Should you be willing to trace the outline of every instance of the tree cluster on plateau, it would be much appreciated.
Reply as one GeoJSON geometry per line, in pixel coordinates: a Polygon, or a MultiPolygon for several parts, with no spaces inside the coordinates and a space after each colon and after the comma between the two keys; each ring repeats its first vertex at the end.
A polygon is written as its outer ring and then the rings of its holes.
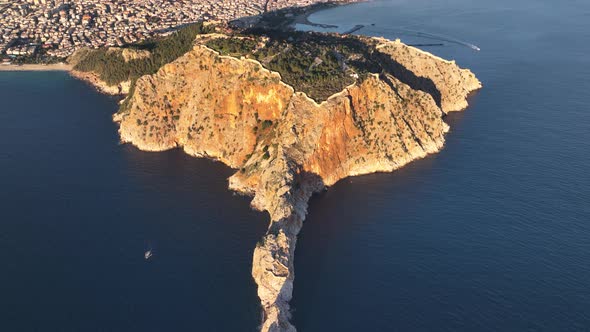
{"type": "Polygon", "coordinates": [[[206,46],[217,51],[222,55],[226,55],[235,56],[245,55],[251,53],[256,47],[258,43],[256,39],[250,38],[215,38],[207,42],[206,46]]]}
{"type": "Polygon", "coordinates": [[[74,69],[85,72],[94,72],[104,81],[111,86],[129,80],[133,82],[141,76],[154,73],[164,65],[173,61],[192,49],[196,35],[209,32],[209,28],[205,27],[202,23],[195,23],[182,28],[168,36],[144,42],[145,43],[129,46],[127,47],[132,50],[146,50],[150,52],[150,56],[126,61],[120,52],[113,52],[106,48],[102,48],[89,52],[76,64],[74,69]]]}
{"type": "Polygon", "coordinates": [[[241,35],[215,39],[207,42],[207,46],[225,55],[242,56],[253,58],[261,62],[265,68],[280,73],[282,80],[293,87],[298,91],[304,92],[313,99],[321,101],[340,91],[368,73],[380,72],[381,68],[375,61],[371,60],[372,47],[366,43],[353,36],[338,36],[291,31],[269,30],[248,30],[241,35]],[[267,37],[267,42],[262,46],[258,45],[262,35],[267,37]]]}

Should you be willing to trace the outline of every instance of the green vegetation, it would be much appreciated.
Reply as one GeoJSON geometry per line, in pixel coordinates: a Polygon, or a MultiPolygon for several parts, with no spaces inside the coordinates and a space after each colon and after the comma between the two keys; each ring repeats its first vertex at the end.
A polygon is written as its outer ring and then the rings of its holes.
{"type": "Polygon", "coordinates": [[[338,6],[338,4],[330,1],[310,5],[303,7],[291,7],[269,11],[263,14],[262,19],[255,25],[266,29],[283,30],[289,30],[291,25],[295,22],[296,18],[301,15],[310,14],[322,10],[338,6]]]}
{"type": "Polygon", "coordinates": [[[268,69],[279,72],[283,80],[300,91],[306,92],[309,96],[317,100],[322,100],[326,99],[331,95],[342,90],[346,86],[354,83],[355,79],[351,76],[352,72],[348,71],[343,62],[339,62],[340,53],[333,47],[323,47],[315,43],[300,43],[291,47],[285,48],[279,53],[275,54],[272,58],[266,65],[268,69]]]}
{"type": "Polygon", "coordinates": [[[187,52],[192,49],[194,40],[197,34],[208,33],[210,30],[201,23],[195,23],[182,28],[169,36],[126,47],[132,50],[146,50],[150,52],[150,56],[126,61],[120,52],[115,52],[111,51],[107,48],[102,48],[88,52],[75,66],[74,69],[85,72],[94,72],[105,82],[110,85],[114,85],[129,80],[133,82],[141,76],[154,73],[164,65],[173,61],[187,52]]]}
{"type": "Polygon", "coordinates": [[[256,47],[258,43],[256,39],[250,38],[244,38],[237,37],[233,38],[217,38],[209,40],[206,44],[208,47],[217,51],[222,55],[226,55],[235,56],[245,55],[251,53],[256,47]]]}
{"type": "Polygon", "coordinates": [[[261,128],[262,126],[262,130],[264,130],[272,126],[273,122],[270,120],[264,120],[262,123],[261,128]]]}
{"type": "Polygon", "coordinates": [[[280,73],[283,81],[316,100],[321,101],[340,91],[360,78],[364,78],[367,73],[377,73],[381,71],[380,65],[371,60],[372,46],[354,36],[340,36],[312,33],[272,30],[249,30],[240,35],[214,39],[207,42],[207,46],[225,55],[249,57],[260,61],[265,68],[280,73]],[[262,43],[262,36],[267,37],[267,43],[262,43]]]}

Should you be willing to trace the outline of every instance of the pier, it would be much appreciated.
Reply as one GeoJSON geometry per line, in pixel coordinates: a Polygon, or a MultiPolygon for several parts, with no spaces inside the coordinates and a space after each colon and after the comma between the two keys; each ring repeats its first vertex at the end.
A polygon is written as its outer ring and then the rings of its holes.
{"type": "Polygon", "coordinates": [[[365,25],[355,25],[354,27],[342,33],[344,35],[351,34],[356,32],[365,27],[365,25]]]}

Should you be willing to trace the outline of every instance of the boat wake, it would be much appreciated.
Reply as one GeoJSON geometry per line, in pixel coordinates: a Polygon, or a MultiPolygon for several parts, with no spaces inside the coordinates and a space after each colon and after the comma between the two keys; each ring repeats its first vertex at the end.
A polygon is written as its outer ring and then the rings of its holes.
{"type": "Polygon", "coordinates": [[[379,27],[379,30],[398,35],[403,35],[423,38],[455,44],[469,48],[475,51],[482,51],[479,47],[471,43],[464,41],[448,36],[436,34],[429,33],[415,30],[411,30],[402,28],[391,28],[379,27]]]}

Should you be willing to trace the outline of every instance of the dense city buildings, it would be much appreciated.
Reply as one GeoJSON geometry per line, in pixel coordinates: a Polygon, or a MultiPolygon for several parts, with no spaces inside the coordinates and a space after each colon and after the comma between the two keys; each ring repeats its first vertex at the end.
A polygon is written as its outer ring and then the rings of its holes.
{"type": "MultiPolygon", "coordinates": [[[[201,20],[228,21],[238,18],[256,16],[268,11],[292,7],[299,7],[328,2],[325,0],[197,0],[54,0],[0,0],[0,54],[10,57],[31,56],[41,52],[52,57],[63,58],[69,56],[77,49],[82,47],[119,46],[140,41],[173,30],[179,26],[201,20]]],[[[337,2],[351,2],[344,0],[338,0],[337,2]]]]}

